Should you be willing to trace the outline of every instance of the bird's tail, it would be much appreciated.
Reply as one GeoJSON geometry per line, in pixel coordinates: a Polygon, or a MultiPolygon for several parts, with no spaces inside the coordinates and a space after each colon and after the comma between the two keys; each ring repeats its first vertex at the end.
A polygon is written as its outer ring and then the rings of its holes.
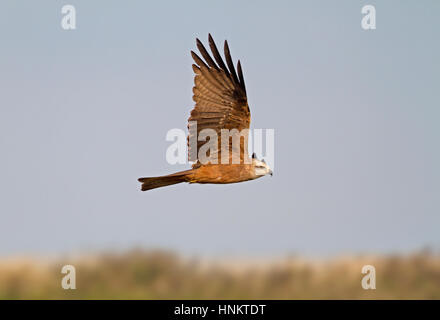
{"type": "Polygon", "coordinates": [[[189,182],[189,177],[192,170],[187,170],[185,171],[179,172],[172,174],[164,176],[154,177],[147,177],[139,178],[138,181],[142,183],[141,190],[145,191],[166,186],[172,185],[184,182],[189,182]]]}

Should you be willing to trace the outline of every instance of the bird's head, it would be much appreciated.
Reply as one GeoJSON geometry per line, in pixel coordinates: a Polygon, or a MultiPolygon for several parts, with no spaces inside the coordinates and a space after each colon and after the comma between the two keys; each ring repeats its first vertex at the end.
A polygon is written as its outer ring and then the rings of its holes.
{"type": "Polygon", "coordinates": [[[254,173],[256,176],[257,177],[261,177],[270,174],[272,177],[273,173],[271,169],[266,163],[263,158],[261,161],[256,158],[256,154],[254,153],[253,152],[252,159],[252,164],[254,168],[254,173]]]}

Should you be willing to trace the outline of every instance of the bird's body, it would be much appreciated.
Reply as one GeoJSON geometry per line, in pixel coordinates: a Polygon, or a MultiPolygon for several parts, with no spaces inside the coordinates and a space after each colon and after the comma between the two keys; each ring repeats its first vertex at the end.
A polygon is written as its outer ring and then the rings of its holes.
{"type": "Polygon", "coordinates": [[[249,158],[247,146],[248,131],[250,123],[250,111],[247,101],[246,90],[240,60],[237,65],[238,76],[234,67],[227,42],[224,48],[226,65],[221,57],[210,34],[209,37],[209,44],[215,60],[213,60],[201,42],[197,38],[197,46],[206,63],[196,53],[190,52],[197,65],[193,64],[193,69],[195,73],[195,85],[193,89],[193,99],[196,103],[189,119],[188,152],[189,161],[196,161],[192,169],[160,177],[140,178],[143,191],[184,182],[207,184],[224,184],[241,182],[255,179],[273,173],[265,162],[257,160],[255,155],[249,158]],[[203,139],[198,138],[208,131],[214,133],[218,140],[208,154],[200,154],[204,143],[203,139]],[[222,143],[224,130],[229,130],[226,143],[222,143]],[[194,122],[197,129],[192,131],[190,127],[194,122]],[[238,142],[238,147],[234,142],[238,142]]]}
{"type": "Polygon", "coordinates": [[[241,164],[233,164],[229,165],[217,164],[204,165],[197,168],[183,171],[164,176],[144,178],[140,178],[139,181],[143,183],[142,190],[144,191],[164,186],[185,182],[189,183],[210,184],[226,184],[242,182],[259,178],[260,176],[255,175],[255,171],[253,165],[241,164]]]}
{"type": "Polygon", "coordinates": [[[255,171],[252,164],[232,164],[228,165],[218,164],[210,164],[208,165],[200,166],[199,168],[191,170],[192,172],[189,182],[192,183],[202,183],[223,184],[234,183],[252,180],[259,177],[255,175],[255,171]]]}

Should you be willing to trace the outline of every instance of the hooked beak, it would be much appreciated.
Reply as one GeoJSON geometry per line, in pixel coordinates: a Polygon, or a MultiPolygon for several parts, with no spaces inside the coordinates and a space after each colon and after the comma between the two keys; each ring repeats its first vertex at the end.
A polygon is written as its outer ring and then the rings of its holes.
{"type": "Polygon", "coordinates": [[[269,170],[269,173],[272,177],[273,175],[273,171],[271,170],[269,170]]]}

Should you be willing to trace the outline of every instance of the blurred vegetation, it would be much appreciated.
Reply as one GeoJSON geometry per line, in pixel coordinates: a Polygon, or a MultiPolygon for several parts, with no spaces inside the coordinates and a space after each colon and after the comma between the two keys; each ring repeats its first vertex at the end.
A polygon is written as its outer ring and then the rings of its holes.
{"type": "Polygon", "coordinates": [[[166,251],[152,251],[135,250],[124,253],[115,254],[107,253],[90,256],[60,258],[56,260],[29,259],[0,259],[0,299],[394,299],[440,299],[440,255],[425,251],[405,256],[360,256],[344,257],[321,260],[310,260],[292,257],[283,260],[247,261],[188,259],[166,251]],[[70,263],[76,267],[76,290],[65,290],[61,288],[61,267],[70,263]],[[362,266],[368,264],[376,267],[376,290],[365,290],[361,288],[362,266]]]}

